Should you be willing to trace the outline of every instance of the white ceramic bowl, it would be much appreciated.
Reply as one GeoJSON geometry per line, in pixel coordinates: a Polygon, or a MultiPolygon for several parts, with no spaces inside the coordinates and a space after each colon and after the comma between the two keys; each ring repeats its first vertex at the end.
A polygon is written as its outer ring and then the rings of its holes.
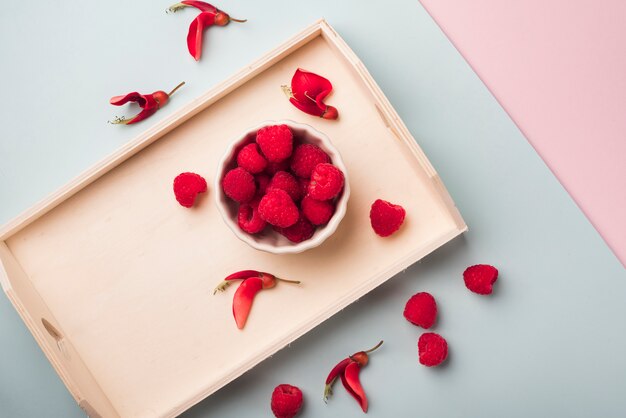
{"type": "Polygon", "coordinates": [[[214,193],[218,209],[226,224],[238,238],[256,249],[276,254],[288,254],[299,253],[318,246],[334,233],[346,212],[350,191],[347,169],[338,151],[327,136],[310,126],[288,120],[266,121],[255,127],[248,129],[232,141],[220,161],[215,178],[214,193]],[[345,177],[345,184],[342,193],[336,201],[336,210],[329,223],[317,229],[311,239],[298,243],[293,243],[283,236],[269,228],[259,234],[254,235],[246,233],[239,228],[237,220],[238,204],[226,196],[221,186],[222,180],[227,171],[236,166],[235,157],[236,153],[241,146],[254,141],[258,130],[264,126],[282,124],[289,126],[293,132],[295,140],[305,143],[315,144],[325,151],[331,158],[331,162],[343,172],[345,177]]]}

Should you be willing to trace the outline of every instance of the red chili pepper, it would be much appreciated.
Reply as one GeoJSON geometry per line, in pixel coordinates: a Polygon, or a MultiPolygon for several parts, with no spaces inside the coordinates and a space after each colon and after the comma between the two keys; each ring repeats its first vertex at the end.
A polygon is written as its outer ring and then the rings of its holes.
{"type": "Polygon", "coordinates": [[[297,69],[292,78],[291,87],[284,85],[282,87],[289,100],[295,107],[308,114],[321,117],[325,119],[338,119],[338,112],[336,108],[325,104],[324,100],[330,93],[333,87],[329,80],[317,74],[300,69],[297,69]]]}
{"type": "Polygon", "coordinates": [[[339,376],[345,388],[357,401],[365,413],[368,409],[368,400],[360,382],[359,375],[361,368],[365,366],[369,361],[369,354],[379,348],[384,343],[381,340],[376,346],[368,350],[358,352],[339,362],[330,372],[326,380],[324,395],[325,403],[332,394],[332,387],[339,376]]]}
{"type": "Polygon", "coordinates": [[[130,102],[136,102],[142,109],[137,115],[129,119],[122,117],[117,117],[109,123],[118,124],[123,124],[127,125],[136,123],[150,116],[167,103],[171,95],[182,86],[186,83],[182,82],[168,93],[161,91],[157,91],[151,94],[147,94],[143,95],[136,92],[129,93],[125,95],[115,96],[110,99],[110,103],[116,106],[120,106],[130,102]]]}
{"type": "Polygon", "coordinates": [[[166,10],[173,13],[187,7],[193,7],[199,9],[201,12],[190,24],[187,40],[188,50],[197,62],[200,59],[202,50],[202,41],[204,30],[212,25],[225,26],[232,21],[242,23],[247,21],[245,20],[236,19],[231,17],[226,13],[218,9],[212,5],[201,1],[185,0],[172,6],[166,10]]]}
{"type": "Polygon", "coordinates": [[[301,282],[279,278],[271,274],[254,270],[244,270],[232,274],[226,277],[214,290],[214,294],[223,291],[236,280],[243,280],[234,295],[232,309],[236,324],[239,329],[243,329],[247,320],[254,298],[258,292],[264,289],[272,288],[276,285],[277,281],[283,281],[289,283],[299,284],[301,282]]]}

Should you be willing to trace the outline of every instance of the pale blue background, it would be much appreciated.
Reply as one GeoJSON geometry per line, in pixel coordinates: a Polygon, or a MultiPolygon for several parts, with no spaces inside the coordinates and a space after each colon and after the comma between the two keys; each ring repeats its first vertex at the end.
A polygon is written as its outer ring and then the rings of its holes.
{"type": "MultiPolygon", "coordinates": [[[[362,374],[363,384],[371,400],[370,417],[626,417],[626,274],[623,268],[503,110],[416,0],[381,2],[358,0],[301,2],[289,1],[221,1],[220,6],[236,17],[251,19],[247,24],[209,31],[202,61],[196,64],[186,51],[185,36],[193,11],[166,16],[167,1],[124,1],[4,2],[0,12],[1,56],[0,223],[9,220],[147,128],[320,17],[326,17],[361,58],[439,171],[470,227],[469,232],[395,278],[191,410],[186,417],[270,417],[269,398],[275,384],[286,382],[300,386],[306,395],[303,417],[336,416],[363,416],[355,402],[340,387],[327,406],[321,400],[324,377],[336,361],[383,338],[386,342],[362,374]],[[445,367],[427,369],[417,364],[416,341],[421,331],[401,318],[404,301],[416,291],[429,291],[438,299],[440,315],[436,331],[447,337],[451,354],[445,367]],[[150,120],[133,127],[110,126],[105,122],[121,111],[108,105],[108,97],[136,89],[143,92],[174,87],[181,80],[188,81],[167,107],[150,120]],[[469,263],[494,263],[502,273],[492,297],[475,296],[464,288],[460,274],[469,263]]],[[[78,417],[82,415],[5,296],[0,298],[0,417],[78,417]]]]}

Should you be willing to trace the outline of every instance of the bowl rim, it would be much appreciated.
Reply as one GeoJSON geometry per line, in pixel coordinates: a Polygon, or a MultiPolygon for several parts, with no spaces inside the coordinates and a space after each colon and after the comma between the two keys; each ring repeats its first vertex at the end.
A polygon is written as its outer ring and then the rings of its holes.
{"type": "Polygon", "coordinates": [[[347,210],[347,204],[350,194],[350,188],[346,166],[339,151],[334,145],[328,136],[310,125],[287,119],[275,120],[266,120],[251,128],[244,131],[231,141],[220,159],[214,181],[215,201],[217,207],[224,222],[235,235],[239,239],[257,250],[275,254],[296,254],[319,246],[336,231],[347,210]],[[230,161],[230,156],[243,139],[265,126],[285,124],[291,128],[301,129],[322,140],[323,144],[334,154],[332,163],[344,173],[344,188],[341,196],[337,203],[333,216],[329,222],[317,236],[303,242],[281,247],[277,247],[270,244],[254,240],[251,236],[240,229],[236,221],[231,218],[222,200],[224,193],[221,186],[222,175],[226,166],[230,161]]]}

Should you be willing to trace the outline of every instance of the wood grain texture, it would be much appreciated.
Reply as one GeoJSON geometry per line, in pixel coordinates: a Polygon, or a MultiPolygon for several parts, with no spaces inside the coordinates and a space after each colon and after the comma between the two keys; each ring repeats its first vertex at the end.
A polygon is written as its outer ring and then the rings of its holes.
{"type": "MultiPolygon", "coordinates": [[[[432,166],[360,61],[328,25],[322,20],[143,135],[2,230],[7,250],[22,267],[24,274],[14,279],[28,282],[54,316],[53,324],[96,382],[90,386],[101,398],[108,399],[119,417],[174,417],[416,261],[467,229],[432,166]],[[327,134],[340,151],[349,170],[352,192],[347,213],[336,233],[318,248],[296,255],[274,255],[256,251],[239,241],[223,222],[210,196],[202,196],[197,207],[187,211],[177,204],[171,191],[173,178],[182,171],[200,172],[211,183],[224,148],[248,127],[270,119],[289,119],[306,123],[327,134]],[[231,312],[232,290],[213,297],[212,289],[225,275],[248,267],[303,281],[301,286],[279,286],[258,296],[244,331],[236,329],[231,312]],[[287,102],[280,88],[299,66],[332,79],[336,89],[327,101],[340,109],[340,121],[329,121],[302,114],[287,102]],[[399,233],[388,239],[379,238],[370,229],[368,216],[370,204],[378,197],[402,204],[410,215],[399,233]]],[[[61,365],[68,387],[82,383],[61,365]]],[[[91,398],[81,396],[100,414],[108,417],[91,398]]],[[[33,333],[40,332],[44,324],[26,323],[33,333]]],[[[30,312],[29,299],[19,301],[30,312]]],[[[61,355],[53,352],[51,362],[61,355]]]]}

